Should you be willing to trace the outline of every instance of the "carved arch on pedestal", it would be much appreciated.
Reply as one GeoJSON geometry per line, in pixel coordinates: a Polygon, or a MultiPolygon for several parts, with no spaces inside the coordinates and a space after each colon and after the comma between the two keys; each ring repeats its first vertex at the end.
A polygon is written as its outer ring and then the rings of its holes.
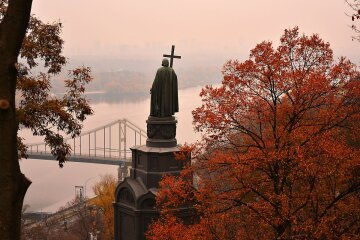
{"type": "Polygon", "coordinates": [[[134,194],[132,190],[125,186],[121,188],[117,191],[116,200],[116,202],[123,203],[129,205],[135,205],[135,198],[134,194]]]}
{"type": "Polygon", "coordinates": [[[149,192],[144,195],[138,200],[138,205],[140,208],[141,209],[155,210],[156,206],[156,204],[155,195],[153,193],[149,192]]]}

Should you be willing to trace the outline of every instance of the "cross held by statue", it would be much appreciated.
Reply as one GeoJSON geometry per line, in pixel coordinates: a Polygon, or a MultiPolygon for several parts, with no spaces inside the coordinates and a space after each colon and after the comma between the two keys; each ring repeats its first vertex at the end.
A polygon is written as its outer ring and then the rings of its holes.
{"type": "Polygon", "coordinates": [[[171,53],[170,55],[166,54],[163,54],[163,58],[164,57],[170,58],[170,66],[172,69],[173,65],[173,59],[176,58],[181,59],[181,56],[178,56],[174,55],[175,45],[172,45],[171,53]]]}

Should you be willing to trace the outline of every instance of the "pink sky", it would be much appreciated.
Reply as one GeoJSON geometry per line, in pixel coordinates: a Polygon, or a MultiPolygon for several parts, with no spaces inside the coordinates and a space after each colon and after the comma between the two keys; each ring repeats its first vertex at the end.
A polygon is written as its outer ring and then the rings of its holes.
{"type": "MultiPolygon", "coordinates": [[[[182,55],[182,61],[176,61],[176,68],[188,61],[200,59],[196,64],[203,64],[206,68],[205,58],[213,59],[219,68],[229,59],[239,58],[243,60],[248,57],[250,50],[258,43],[264,40],[272,40],[276,46],[284,29],[299,26],[301,33],[309,34],[317,33],[326,41],[330,42],[336,56],[344,55],[349,57],[358,65],[360,58],[360,42],[351,41],[352,30],[347,26],[352,23],[345,13],[350,10],[342,0],[183,0],[34,0],[32,12],[45,21],[52,22],[60,19],[64,26],[63,35],[65,42],[65,56],[88,55],[103,57],[114,57],[139,60],[146,59],[154,59],[154,72],[159,65],[162,53],[169,53],[172,44],[176,44],[176,53],[182,55]]],[[[73,196],[74,186],[84,184],[86,179],[96,176],[101,172],[110,172],[106,168],[83,165],[77,167],[72,165],[58,171],[56,162],[24,162],[21,169],[34,181],[24,201],[36,209],[73,196]],[[45,175],[39,174],[40,169],[45,175]]],[[[133,105],[129,105],[129,113],[124,112],[127,108],[122,105],[98,106],[99,109],[106,109],[107,113],[96,114],[86,121],[85,128],[90,129],[98,126],[98,123],[108,123],[106,119],[121,116],[140,121],[138,125],[145,124],[146,111],[133,111],[133,105]]],[[[183,96],[191,104],[182,110],[183,121],[178,125],[187,131],[180,131],[184,136],[181,141],[191,141],[188,131],[192,130],[190,111],[199,103],[200,99],[194,100],[199,90],[180,91],[188,94],[183,96]]],[[[87,58],[83,57],[83,64],[87,66],[87,58]]],[[[140,64],[139,69],[144,67],[140,64]]]]}
{"type": "Polygon", "coordinates": [[[56,21],[60,19],[64,25],[63,36],[66,42],[65,49],[65,55],[83,55],[131,57],[144,58],[149,57],[156,53],[170,50],[171,44],[175,44],[177,52],[189,57],[203,56],[228,58],[243,58],[248,56],[250,49],[263,40],[270,40],[277,44],[284,29],[299,26],[300,32],[306,34],[317,33],[325,40],[330,42],[336,56],[344,55],[349,57],[358,64],[360,43],[351,40],[352,31],[349,27],[352,21],[344,14],[350,10],[343,0],[237,0],[145,0],[141,1],[127,0],[34,0],[33,13],[47,21],[56,21]]]}

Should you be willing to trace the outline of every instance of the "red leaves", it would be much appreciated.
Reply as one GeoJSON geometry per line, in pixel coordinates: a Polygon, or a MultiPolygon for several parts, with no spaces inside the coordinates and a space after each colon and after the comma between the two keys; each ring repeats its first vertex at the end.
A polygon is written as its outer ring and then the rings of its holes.
{"type": "Polygon", "coordinates": [[[335,63],[329,44],[320,39],[318,35],[306,36],[299,36],[298,28],[287,30],[281,38],[281,45],[275,50],[270,42],[264,42],[256,46],[251,52],[250,59],[243,62],[230,61],[225,64],[223,72],[224,79],[219,89],[208,85],[200,92],[203,99],[202,106],[193,111],[194,123],[197,130],[204,133],[202,142],[195,145],[192,155],[195,159],[180,178],[169,177],[164,179],[160,196],[164,219],[154,225],[152,237],[160,239],[178,239],[168,232],[169,238],[163,238],[161,231],[174,227],[183,231],[184,239],[287,239],[301,237],[308,239],[358,236],[359,218],[350,220],[354,213],[360,213],[359,195],[360,185],[356,174],[348,174],[360,166],[360,152],[355,135],[360,131],[360,85],[358,80],[354,80],[359,74],[349,60],[341,58],[335,63]],[[168,219],[172,207],[184,204],[188,198],[195,203],[198,214],[202,217],[198,223],[186,228],[172,216],[168,219]],[[193,175],[197,183],[196,188],[192,188],[191,181],[193,175]],[[156,232],[155,226],[163,229],[156,232]]]}
{"type": "Polygon", "coordinates": [[[170,215],[165,218],[163,223],[157,222],[153,223],[150,227],[151,231],[147,233],[146,239],[153,240],[161,239],[172,240],[181,240],[192,239],[187,236],[186,237],[187,227],[176,219],[176,217],[170,215]]]}

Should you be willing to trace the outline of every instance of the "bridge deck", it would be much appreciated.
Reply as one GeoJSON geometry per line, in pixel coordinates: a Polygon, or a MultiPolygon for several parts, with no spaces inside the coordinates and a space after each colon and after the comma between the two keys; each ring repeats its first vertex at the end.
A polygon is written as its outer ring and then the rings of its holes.
{"type": "MultiPolygon", "coordinates": [[[[93,156],[80,156],[76,155],[74,156],[69,156],[69,161],[72,162],[92,163],[99,164],[116,165],[118,166],[123,165],[130,166],[131,164],[131,158],[124,159],[114,158],[109,158],[111,157],[106,158],[93,156]]],[[[43,160],[56,160],[54,156],[49,154],[34,153],[30,153],[29,155],[28,153],[28,159],[43,160]]]]}
{"type": "MultiPolygon", "coordinates": [[[[71,155],[67,158],[72,162],[78,162],[113,165],[122,166],[126,165],[127,166],[131,164],[131,152],[129,147],[138,145],[142,145],[143,139],[147,137],[146,132],[131,122],[126,119],[120,119],[113,122],[86,132],[75,138],[66,138],[65,142],[69,144],[71,148],[71,155]]],[[[57,160],[52,156],[50,147],[45,144],[45,142],[42,142],[28,145],[28,154],[30,159],[49,160],[57,160]]]]}

